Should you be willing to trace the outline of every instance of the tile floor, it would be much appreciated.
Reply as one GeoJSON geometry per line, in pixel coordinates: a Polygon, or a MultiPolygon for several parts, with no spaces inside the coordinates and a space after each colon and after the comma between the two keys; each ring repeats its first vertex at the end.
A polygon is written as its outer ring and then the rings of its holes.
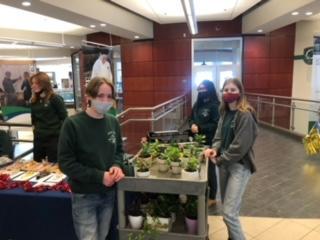
{"type": "MultiPolygon", "coordinates": [[[[305,155],[302,143],[285,135],[264,128],[260,128],[260,133],[255,145],[256,163],[258,171],[252,176],[244,196],[241,212],[241,221],[248,240],[320,240],[320,156],[309,157],[305,155]]],[[[209,235],[210,239],[217,240],[227,240],[227,231],[220,215],[221,205],[217,203],[217,206],[209,209],[209,222],[210,226],[209,235]]]]}
{"type": "MultiPolygon", "coordinates": [[[[247,240],[320,240],[320,219],[307,219],[285,218],[278,218],[256,217],[241,217],[241,221],[247,240]]],[[[209,226],[209,240],[227,240],[227,231],[221,216],[209,216],[208,220],[209,226]]]]}

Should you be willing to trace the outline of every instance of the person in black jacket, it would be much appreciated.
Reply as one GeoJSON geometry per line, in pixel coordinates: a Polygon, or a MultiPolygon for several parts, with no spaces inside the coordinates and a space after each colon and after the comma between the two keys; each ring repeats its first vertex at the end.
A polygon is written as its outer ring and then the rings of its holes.
{"type": "MultiPolygon", "coordinates": [[[[198,86],[198,96],[196,101],[193,107],[190,122],[191,132],[194,136],[194,134],[201,134],[205,135],[206,139],[205,145],[211,146],[213,137],[214,137],[219,119],[219,105],[220,103],[216,91],[215,87],[212,81],[205,80],[198,86]]],[[[216,203],[217,179],[215,166],[210,160],[208,168],[208,184],[210,189],[209,192],[208,206],[210,207],[216,203]]]]}
{"type": "Polygon", "coordinates": [[[23,82],[21,86],[21,90],[23,90],[23,94],[24,100],[26,105],[28,105],[30,99],[32,95],[32,91],[31,86],[29,80],[30,76],[29,72],[25,71],[27,72],[24,72],[24,78],[23,82]]]}
{"type": "Polygon", "coordinates": [[[54,93],[50,80],[49,76],[43,72],[39,72],[31,77],[31,85],[33,93],[31,100],[31,118],[33,127],[34,137],[34,147],[33,152],[34,156],[34,160],[39,162],[47,157],[50,162],[57,162],[57,148],[60,131],[62,126],[63,122],[67,116],[67,111],[62,97],[54,93]]]}

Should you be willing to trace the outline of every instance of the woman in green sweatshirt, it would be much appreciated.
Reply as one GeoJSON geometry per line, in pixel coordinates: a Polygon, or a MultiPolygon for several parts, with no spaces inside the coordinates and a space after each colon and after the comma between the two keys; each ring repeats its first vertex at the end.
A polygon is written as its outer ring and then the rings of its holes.
{"type": "Polygon", "coordinates": [[[91,80],[86,89],[86,93],[88,101],[88,108],[84,111],[77,114],[66,119],[63,125],[59,141],[58,154],[58,160],[60,169],[68,176],[68,180],[72,191],[72,210],[75,232],[80,240],[90,239],[95,240],[105,240],[108,233],[115,200],[115,183],[121,180],[125,176],[121,170],[123,157],[122,142],[120,131],[120,126],[116,118],[108,114],[105,114],[112,105],[112,101],[114,97],[114,90],[113,85],[103,78],[97,78],[91,80]]]}
{"type": "Polygon", "coordinates": [[[34,137],[34,147],[33,152],[35,161],[40,161],[46,158],[51,162],[57,162],[57,148],[60,131],[62,125],[64,120],[67,116],[66,108],[62,97],[54,93],[50,80],[49,76],[43,72],[39,72],[31,77],[31,86],[33,93],[31,100],[31,118],[33,127],[34,137]]]}
{"type": "Polygon", "coordinates": [[[244,89],[241,82],[237,79],[230,79],[225,81],[223,88],[223,100],[220,107],[221,116],[212,146],[212,149],[205,150],[205,156],[210,159],[219,167],[220,183],[220,189],[223,207],[223,219],[227,226],[229,239],[236,240],[245,240],[239,219],[239,214],[241,205],[242,197],[244,193],[251,174],[255,172],[253,147],[257,134],[257,125],[253,109],[247,101],[244,95],[244,89]]]}

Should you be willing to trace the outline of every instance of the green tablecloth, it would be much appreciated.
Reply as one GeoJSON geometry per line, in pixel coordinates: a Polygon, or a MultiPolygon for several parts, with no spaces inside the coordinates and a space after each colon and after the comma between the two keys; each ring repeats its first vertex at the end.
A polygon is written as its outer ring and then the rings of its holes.
{"type": "Polygon", "coordinates": [[[11,118],[24,113],[31,113],[31,109],[26,107],[16,106],[3,106],[5,107],[1,107],[1,114],[3,118],[5,121],[11,118]]]}

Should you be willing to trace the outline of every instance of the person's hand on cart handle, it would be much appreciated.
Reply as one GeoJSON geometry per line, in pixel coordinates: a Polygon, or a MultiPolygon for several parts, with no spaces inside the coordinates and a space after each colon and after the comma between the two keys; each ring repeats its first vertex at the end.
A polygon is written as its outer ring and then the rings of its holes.
{"type": "Polygon", "coordinates": [[[110,187],[115,183],[112,175],[110,172],[106,171],[105,173],[104,171],[103,183],[105,186],[110,187]]]}
{"type": "Polygon", "coordinates": [[[214,149],[205,149],[204,151],[204,155],[206,159],[210,159],[215,165],[216,163],[217,151],[214,149]]]}
{"type": "Polygon", "coordinates": [[[110,168],[109,171],[109,172],[113,178],[114,182],[117,182],[124,178],[125,175],[124,174],[121,168],[117,166],[114,166],[110,168]]]}

